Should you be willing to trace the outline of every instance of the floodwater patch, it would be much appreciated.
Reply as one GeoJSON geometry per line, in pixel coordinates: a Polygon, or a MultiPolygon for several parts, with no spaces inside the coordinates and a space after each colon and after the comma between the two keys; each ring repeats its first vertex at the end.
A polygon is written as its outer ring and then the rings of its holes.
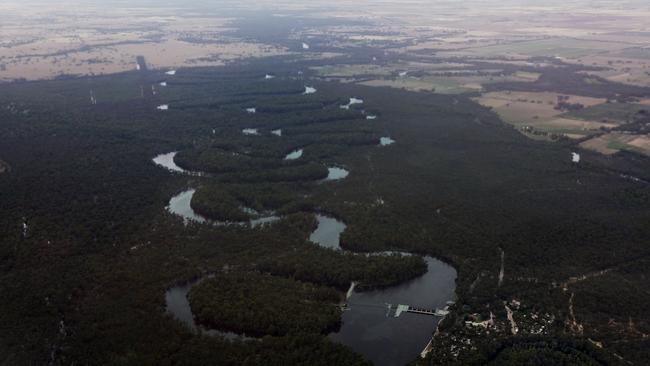
{"type": "Polygon", "coordinates": [[[245,135],[259,135],[259,133],[257,129],[247,128],[248,129],[243,129],[242,132],[245,135]]]}
{"type": "Polygon", "coordinates": [[[310,241],[323,247],[337,250],[341,250],[340,243],[340,236],[347,226],[342,222],[331,217],[318,214],[316,217],[318,221],[318,226],[312,233],[309,239],[310,241]]]}
{"type": "Polygon", "coordinates": [[[295,150],[285,156],[285,160],[295,160],[300,158],[303,154],[303,149],[299,149],[295,150]]]}
{"type": "Polygon", "coordinates": [[[324,179],[330,181],[336,180],[340,180],[345,178],[349,175],[349,171],[345,169],[337,167],[332,167],[328,168],[328,174],[327,178],[324,179]]]}
{"type": "Polygon", "coordinates": [[[380,140],[380,146],[386,146],[394,144],[396,141],[389,137],[381,137],[380,140]]]}
{"type": "Polygon", "coordinates": [[[572,153],[572,162],[577,164],[578,163],[580,162],[581,158],[580,154],[573,152],[572,153]]]}
{"type": "Polygon", "coordinates": [[[152,159],[155,164],[163,167],[171,171],[175,172],[186,173],[186,171],[174,163],[174,159],[178,152],[169,152],[171,153],[161,154],[152,159]]]}
{"type": "Polygon", "coordinates": [[[352,105],[358,104],[362,104],[364,102],[362,99],[354,98],[354,97],[349,99],[349,103],[345,105],[341,105],[340,108],[343,109],[349,110],[352,105]]]}
{"type": "Polygon", "coordinates": [[[303,94],[306,95],[312,94],[316,93],[317,89],[313,87],[307,86],[305,86],[305,90],[303,94]]]}

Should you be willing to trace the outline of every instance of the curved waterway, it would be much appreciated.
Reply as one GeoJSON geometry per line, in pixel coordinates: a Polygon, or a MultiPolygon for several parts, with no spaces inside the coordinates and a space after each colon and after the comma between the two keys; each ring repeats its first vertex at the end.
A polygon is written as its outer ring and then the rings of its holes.
{"type": "MultiPolygon", "coordinates": [[[[348,346],[368,359],[378,366],[405,365],[418,357],[428,344],[441,318],[436,316],[405,313],[396,318],[394,310],[398,304],[428,309],[441,309],[454,299],[456,272],[452,267],[432,257],[424,257],[429,270],[422,276],[402,284],[381,290],[357,292],[352,288],[348,291],[347,308],[343,313],[341,329],[327,336],[332,340],[348,346]],[[388,304],[392,305],[392,311],[388,308],[388,304]]],[[[230,339],[253,339],[242,335],[205,328],[195,322],[187,296],[192,287],[210,275],[169,288],[165,295],[166,309],[174,318],[183,323],[192,331],[213,336],[218,335],[230,339]]],[[[340,236],[347,226],[343,222],[324,215],[317,215],[318,225],[310,237],[311,241],[321,246],[340,251],[340,236]]],[[[193,189],[182,193],[176,202],[190,202],[193,189]]],[[[187,213],[187,207],[183,207],[178,213],[187,213]]],[[[391,253],[377,253],[371,255],[385,255],[391,253]]],[[[194,219],[189,214],[186,219],[194,219]]],[[[174,210],[170,202],[170,211],[174,210]]]]}
{"type": "Polygon", "coordinates": [[[244,225],[247,223],[254,228],[261,225],[278,221],[280,217],[273,215],[265,216],[261,215],[247,222],[226,222],[211,220],[195,212],[191,206],[191,201],[196,191],[195,189],[189,189],[178,194],[170,199],[169,204],[166,208],[171,213],[179,216],[183,218],[186,224],[189,222],[206,223],[210,223],[216,225],[244,225]]]}
{"type": "Polygon", "coordinates": [[[152,159],[155,164],[164,168],[172,172],[176,172],[196,176],[207,176],[207,174],[200,172],[195,172],[186,170],[182,168],[175,163],[174,159],[178,152],[169,152],[171,153],[160,154],[152,159]]]}
{"type": "Polygon", "coordinates": [[[226,332],[213,329],[208,329],[198,324],[194,318],[189,302],[188,294],[192,287],[212,276],[206,276],[174,286],[167,290],[165,294],[166,310],[171,315],[177,320],[184,324],[193,332],[211,336],[221,336],[230,340],[238,339],[247,340],[253,338],[231,332],[226,332]]]}
{"type": "Polygon", "coordinates": [[[457,275],[454,268],[432,257],[424,257],[428,267],[427,273],[420,277],[402,284],[385,289],[365,292],[352,292],[347,301],[348,309],[343,312],[342,325],[339,331],[328,335],[330,339],[348,346],[368,359],[378,366],[405,365],[419,356],[428,344],[441,318],[435,316],[410,313],[403,313],[396,318],[393,311],[389,311],[387,303],[394,307],[399,304],[428,309],[442,309],[447,306],[447,302],[455,299],[455,280],[457,275]]]}
{"type": "Polygon", "coordinates": [[[169,152],[171,153],[161,154],[152,159],[155,164],[163,167],[171,171],[176,172],[185,173],[185,170],[175,164],[174,159],[177,153],[178,152],[169,152]]]}
{"type": "MultiPolygon", "coordinates": [[[[403,312],[399,317],[395,317],[394,309],[398,304],[434,310],[446,308],[448,302],[455,300],[455,282],[457,274],[454,268],[434,258],[428,256],[424,258],[429,270],[422,276],[399,285],[380,290],[361,292],[355,292],[352,287],[347,300],[347,309],[343,314],[340,331],[329,335],[330,339],[346,345],[367,358],[378,366],[404,365],[417,358],[429,343],[441,317],[403,312]],[[392,311],[388,309],[388,304],[392,305],[392,311]]],[[[317,214],[318,226],[309,239],[313,242],[331,249],[340,250],[340,235],[346,228],[344,223],[333,218],[317,214]]],[[[376,253],[379,255],[391,253],[376,253]]]]}
{"type": "Polygon", "coordinates": [[[303,154],[303,149],[299,149],[295,150],[285,156],[284,160],[295,160],[300,158],[303,154]]]}
{"type": "MultiPolygon", "coordinates": [[[[342,316],[342,325],[338,332],[329,334],[328,338],[347,346],[364,356],[378,366],[405,365],[418,357],[427,348],[441,317],[403,312],[396,318],[395,308],[399,305],[404,305],[432,310],[444,309],[447,304],[455,299],[455,282],[457,274],[454,268],[434,258],[424,257],[428,270],[424,275],[401,284],[380,290],[361,292],[355,292],[353,283],[347,295],[346,308],[342,316]]],[[[185,324],[191,331],[207,335],[246,340],[253,339],[245,335],[205,328],[195,322],[187,296],[191,288],[210,275],[170,287],[165,293],[166,311],[179,321],[185,324]]],[[[340,236],[347,227],[344,223],[334,218],[317,213],[318,226],[311,234],[309,240],[320,246],[335,250],[342,250],[340,243],[340,236]]],[[[195,212],[191,206],[191,200],[197,190],[189,189],[171,198],[166,210],[183,218],[187,224],[189,221],[219,225],[244,225],[247,223],[229,223],[210,220],[195,212]]],[[[176,165],[173,160],[175,153],[160,155],[153,159],[155,163],[173,171],[189,173],[176,165]]],[[[249,223],[252,227],[280,220],[275,215],[253,219],[249,223]]],[[[340,168],[330,168],[330,179],[341,179],[346,177],[349,172],[340,168]]],[[[299,158],[302,154],[302,150],[296,150],[287,158],[299,158]]],[[[385,142],[382,137],[382,146],[395,142],[391,139],[385,142]]],[[[370,255],[385,255],[391,253],[371,253],[370,255]]]]}

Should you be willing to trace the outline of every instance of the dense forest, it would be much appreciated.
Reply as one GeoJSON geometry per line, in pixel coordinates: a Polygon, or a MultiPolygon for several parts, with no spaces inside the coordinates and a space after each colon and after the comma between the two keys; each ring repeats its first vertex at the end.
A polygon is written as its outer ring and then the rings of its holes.
{"type": "MultiPolygon", "coordinates": [[[[0,175],[0,293],[13,300],[0,303],[0,358],[4,364],[85,364],[364,365],[364,359],[344,346],[333,343],[323,334],[340,320],[337,302],[352,281],[360,281],[359,290],[385,287],[418,277],[427,270],[421,256],[364,256],[362,252],[404,251],[441,258],[458,268],[457,301],[441,325],[433,350],[421,364],[617,364],[619,356],[641,365],[647,357],[650,318],[642,311],[647,303],[647,239],[650,235],[649,185],[621,175],[648,176],[650,160],[641,156],[625,159],[581,151],[581,164],[572,163],[573,142],[551,143],[529,140],[465,96],[448,96],[323,81],[309,75],[310,62],[303,64],[276,59],[218,68],[182,69],[172,78],[155,69],[101,77],[9,84],[0,89],[0,158],[8,167],[0,175]],[[242,272],[224,273],[195,287],[190,296],[199,321],[219,329],[249,332],[261,337],[252,341],[233,341],[194,334],[164,311],[165,290],[177,283],[225,268],[239,268],[242,272]],[[164,209],[172,196],[188,188],[197,188],[191,207],[214,220],[247,221],[251,210],[275,213],[282,220],[258,227],[188,223],[164,209]],[[319,211],[337,217],[348,225],[340,240],[345,252],[322,248],[308,240],[319,211]],[[494,317],[507,323],[504,302],[521,302],[515,317],[522,331],[514,338],[504,329],[487,336],[468,331],[466,322],[494,317]],[[152,163],[153,156],[177,150],[176,164],[204,176],[170,172],[152,163]],[[526,312],[552,317],[542,339],[529,339],[524,330],[537,324],[526,312]],[[351,174],[340,182],[323,181],[329,166],[345,166],[351,174]],[[469,338],[474,346],[454,356],[455,340],[469,338]],[[157,95],[141,93],[141,86],[167,81],[157,95]],[[255,306],[242,321],[232,317],[241,306],[255,306]],[[351,97],[361,97],[365,103],[341,109],[351,97]],[[570,278],[602,273],[597,280],[574,281],[570,278]],[[380,137],[392,137],[396,144],[378,147],[380,137]],[[369,110],[381,112],[377,121],[364,118],[369,110]],[[296,160],[284,158],[298,148],[304,153],[296,160]],[[309,309],[293,309],[291,305],[309,300],[309,309]],[[596,339],[606,345],[603,351],[587,339],[596,339]],[[315,94],[304,94],[306,84],[318,89],[315,94]],[[92,88],[98,104],[87,99],[92,88]],[[258,134],[243,134],[243,129],[256,129],[258,134]],[[269,71],[278,77],[264,80],[269,71]],[[503,259],[503,280],[498,278],[503,259]]],[[[558,79],[549,74],[539,83],[551,83],[558,79]]],[[[585,87],[584,80],[575,80],[576,87],[585,87]]]]}
{"type": "Polygon", "coordinates": [[[323,333],[337,328],[340,322],[341,310],[337,303],[341,300],[340,294],[332,288],[312,285],[308,283],[303,283],[290,279],[278,278],[253,272],[229,272],[217,274],[194,287],[190,292],[189,297],[193,311],[199,322],[221,329],[229,330],[250,335],[268,335],[279,336],[291,333],[323,333]]]}

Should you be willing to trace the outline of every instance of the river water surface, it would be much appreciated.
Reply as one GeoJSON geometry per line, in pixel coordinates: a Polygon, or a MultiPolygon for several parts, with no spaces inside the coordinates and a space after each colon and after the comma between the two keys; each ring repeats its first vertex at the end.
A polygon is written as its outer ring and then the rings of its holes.
{"type": "MultiPolygon", "coordinates": [[[[455,282],[457,274],[454,268],[432,257],[424,257],[429,269],[424,275],[408,282],[381,290],[362,292],[353,291],[347,302],[348,308],[343,314],[341,330],[329,335],[330,339],[346,345],[364,356],[378,366],[404,365],[417,358],[427,345],[441,318],[432,316],[409,313],[402,313],[398,318],[394,317],[394,311],[389,311],[388,304],[395,306],[401,304],[434,310],[446,308],[447,302],[455,300],[455,282]]],[[[318,228],[312,233],[310,240],[324,247],[340,250],[340,235],[346,228],[345,224],[331,217],[318,215],[318,228]]]]}
{"type": "MultiPolygon", "coordinates": [[[[385,289],[365,292],[350,291],[350,295],[347,301],[347,310],[343,311],[342,325],[339,331],[329,335],[330,339],[348,346],[368,359],[378,366],[405,365],[417,358],[427,345],[441,318],[428,315],[405,313],[396,318],[394,314],[394,306],[401,304],[430,309],[444,308],[448,301],[454,300],[456,272],[452,267],[432,257],[424,257],[428,267],[427,274],[402,284],[385,289]],[[389,311],[388,304],[393,305],[393,311],[389,311]]],[[[218,335],[230,339],[252,339],[243,335],[204,328],[197,324],[192,313],[187,296],[191,288],[204,279],[200,278],[169,288],[165,295],[166,309],[174,318],[183,323],[192,331],[214,336],[218,335]]],[[[318,245],[340,251],[340,235],[346,228],[345,224],[333,218],[323,215],[317,215],[318,226],[309,239],[318,245]]],[[[182,216],[187,220],[196,220],[195,212],[189,213],[185,204],[181,202],[182,209],[177,208],[169,210],[182,216]]],[[[192,190],[181,193],[178,202],[191,200],[192,190]]]]}
{"type": "Polygon", "coordinates": [[[395,319],[393,312],[389,312],[387,304],[397,305],[401,304],[430,309],[444,308],[448,301],[454,300],[456,272],[454,268],[434,258],[425,257],[429,272],[420,277],[402,284],[382,290],[363,292],[353,292],[348,301],[348,309],[343,313],[341,330],[329,335],[330,339],[345,344],[379,366],[404,365],[417,358],[427,345],[433,334],[441,317],[408,313],[403,313],[395,319]]]}
{"type": "MultiPolygon", "coordinates": [[[[416,359],[428,344],[441,318],[436,316],[404,313],[395,318],[394,308],[398,305],[407,305],[434,310],[444,308],[448,302],[455,299],[455,280],[457,275],[454,268],[432,257],[424,257],[428,270],[424,275],[399,285],[380,290],[361,292],[350,290],[347,302],[347,307],[342,316],[342,325],[339,331],[329,334],[330,339],[348,346],[378,366],[404,365],[416,359]],[[393,310],[388,309],[391,304],[393,310]]],[[[165,293],[166,310],[177,320],[187,325],[190,330],[208,335],[218,335],[230,339],[252,339],[242,335],[203,328],[195,322],[187,297],[191,288],[204,279],[200,278],[169,288],[165,293]]],[[[327,215],[317,214],[318,226],[312,233],[309,239],[316,244],[334,250],[342,250],[340,246],[340,235],[347,228],[344,223],[327,215]]],[[[192,210],[190,203],[195,190],[187,190],[172,198],[168,207],[169,211],[182,217],[187,221],[211,222],[192,210]]],[[[260,218],[259,221],[273,221],[279,219],[272,216],[268,218],[260,218]]],[[[253,220],[251,226],[259,225],[253,220]]],[[[377,253],[372,255],[386,255],[377,253]]]]}

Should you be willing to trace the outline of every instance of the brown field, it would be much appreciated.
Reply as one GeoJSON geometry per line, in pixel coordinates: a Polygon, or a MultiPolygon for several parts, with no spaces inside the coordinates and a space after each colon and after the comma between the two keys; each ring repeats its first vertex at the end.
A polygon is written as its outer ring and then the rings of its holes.
{"type": "MultiPolygon", "coordinates": [[[[295,39],[334,36],[333,46],[372,46],[377,42],[402,42],[393,48],[389,46],[385,50],[407,53],[429,49],[449,52],[431,52],[430,56],[462,55],[494,62],[526,64],[530,56],[559,56],[567,61],[608,66],[613,60],[613,68],[601,74],[611,80],[641,85],[650,85],[650,78],[647,74],[650,60],[631,57],[623,50],[647,45],[650,37],[641,32],[646,29],[650,11],[620,3],[606,3],[596,8],[585,6],[585,0],[568,3],[546,3],[528,7],[513,0],[487,6],[484,2],[472,0],[459,4],[455,2],[440,2],[432,6],[422,0],[407,2],[375,2],[363,0],[352,3],[339,0],[299,3],[289,0],[260,0],[251,5],[226,1],[223,7],[244,10],[249,6],[279,9],[287,14],[294,12],[309,13],[311,17],[362,20],[368,23],[356,25],[334,25],[297,30],[288,37],[295,39]]],[[[0,81],[21,78],[34,79],[51,77],[62,74],[94,74],[124,71],[134,67],[134,55],[144,55],[152,66],[162,68],[201,65],[220,65],[227,61],[241,58],[269,56],[286,53],[285,49],[248,40],[227,38],[233,19],[216,12],[203,15],[181,7],[140,8],[124,4],[110,9],[90,4],[71,6],[70,1],[40,3],[6,0],[0,4],[3,20],[0,26],[0,81]],[[198,39],[197,43],[184,42],[188,39],[198,39]],[[70,51],[67,57],[57,53],[70,51]]],[[[477,89],[491,80],[413,80],[406,82],[370,82],[418,90],[438,90],[452,93],[477,89]]],[[[424,70],[462,68],[462,62],[455,66],[418,62],[399,66],[404,70],[424,70]]],[[[515,78],[534,80],[536,75],[519,74],[515,78]]],[[[309,52],[304,57],[316,58],[329,56],[309,52]]]]}
{"type": "Polygon", "coordinates": [[[176,68],[186,66],[201,66],[222,65],[228,61],[242,58],[280,55],[284,51],[275,47],[249,43],[236,43],[203,45],[175,40],[163,40],[165,41],[136,44],[126,44],[107,47],[100,46],[90,51],[72,52],[62,56],[54,56],[19,58],[3,58],[4,69],[0,71],[0,81],[16,79],[21,77],[30,80],[51,78],[59,75],[108,74],[136,69],[136,56],[144,56],[150,68],[176,68]]]}
{"type": "Polygon", "coordinates": [[[135,56],[144,56],[150,68],[174,68],[189,66],[221,65],[228,61],[244,58],[272,56],[288,53],[284,48],[248,41],[241,41],[222,36],[228,29],[229,18],[189,16],[176,16],[167,9],[120,8],[110,10],[105,14],[91,6],[74,10],[75,24],[69,23],[70,11],[64,4],[52,4],[41,8],[12,4],[11,2],[3,5],[3,12],[11,14],[10,21],[3,21],[0,26],[0,81],[8,81],[22,78],[30,80],[51,78],[61,75],[107,74],[136,69],[135,56]],[[48,22],[43,22],[39,17],[48,18],[48,22]]]}
{"type": "Polygon", "coordinates": [[[632,135],[616,133],[610,133],[585,141],[580,144],[581,147],[599,152],[603,154],[610,155],[623,150],[634,151],[645,154],[650,156],[650,136],[646,135],[632,135]]]}
{"type": "MultiPolygon", "coordinates": [[[[474,99],[482,105],[492,108],[505,122],[515,125],[525,132],[526,128],[532,128],[539,131],[562,134],[570,138],[582,138],[602,128],[613,128],[616,124],[559,117],[565,112],[555,109],[557,98],[560,94],[549,92],[507,92],[491,92],[474,99]]],[[[605,103],[606,99],[569,95],[568,102],[582,104],[587,107],[605,103]]],[[[526,133],[528,137],[538,136],[526,133]]]]}
{"type": "MultiPolygon", "coordinates": [[[[531,123],[553,119],[564,112],[555,109],[557,98],[561,94],[549,92],[489,92],[474,100],[485,106],[491,107],[507,122],[515,124],[527,123],[531,123]]],[[[607,100],[600,98],[595,98],[573,95],[569,95],[569,102],[582,104],[587,107],[603,103],[607,100]]]]}
{"type": "Polygon", "coordinates": [[[611,81],[646,87],[650,87],[650,59],[640,59],[625,57],[619,51],[610,53],[582,58],[569,61],[577,63],[608,68],[607,70],[601,71],[594,71],[588,73],[590,74],[602,77],[611,81]]]}

